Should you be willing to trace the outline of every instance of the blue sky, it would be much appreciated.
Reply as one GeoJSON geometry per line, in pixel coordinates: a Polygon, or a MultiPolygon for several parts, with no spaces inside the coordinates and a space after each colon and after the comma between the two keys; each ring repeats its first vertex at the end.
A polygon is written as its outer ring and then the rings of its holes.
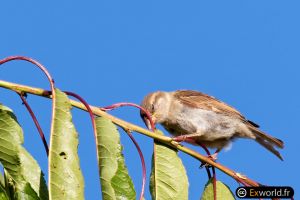
{"type": "MultiPolygon", "coordinates": [[[[195,89],[214,96],[239,109],[246,117],[259,124],[263,130],[285,141],[285,149],[281,151],[285,162],[281,161],[251,140],[237,140],[230,151],[219,153],[219,162],[262,183],[270,185],[286,185],[294,187],[296,194],[300,187],[299,180],[299,157],[297,150],[299,143],[299,116],[300,54],[299,2],[295,1],[197,1],[93,1],[88,2],[67,0],[47,3],[32,1],[21,2],[13,1],[5,1],[1,3],[0,58],[12,55],[23,55],[35,58],[46,66],[56,81],[56,86],[63,90],[73,91],[85,97],[90,104],[102,106],[118,102],[130,102],[139,103],[147,93],[158,90],[195,89]]],[[[86,185],[86,199],[100,199],[100,193],[95,151],[91,127],[87,114],[74,109],[74,121],[80,134],[79,152],[86,185]]],[[[46,173],[47,161],[43,147],[32,122],[16,94],[0,88],[1,97],[0,101],[14,109],[25,132],[25,146],[36,158],[46,173]]],[[[0,79],[49,89],[46,79],[39,70],[24,62],[14,62],[1,67],[0,79]]],[[[206,180],[205,170],[199,170],[199,163],[180,152],[188,173],[190,184],[190,199],[199,199],[206,180]]],[[[138,154],[125,134],[121,134],[127,164],[138,192],[140,189],[141,177],[138,154]]],[[[39,97],[29,96],[29,100],[39,119],[48,138],[49,136],[51,101],[39,97]]],[[[122,108],[111,113],[130,122],[143,126],[136,109],[130,108],[122,108]]],[[[135,134],[146,157],[148,175],[150,173],[152,146],[152,139],[135,134]]],[[[239,184],[219,171],[218,177],[235,191],[239,184]]],[[[146,199],[150,199],[149,191],[147,186],[146,199]]]]}

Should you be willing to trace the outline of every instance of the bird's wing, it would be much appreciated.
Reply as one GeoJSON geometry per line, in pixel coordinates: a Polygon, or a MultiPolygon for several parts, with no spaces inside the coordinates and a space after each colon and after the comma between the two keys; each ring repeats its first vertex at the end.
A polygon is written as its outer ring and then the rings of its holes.
{"type": "Polygon", "coordinates": [[[187,90],[179,90],[174,93],[174,97],[182,103],[190,107],[203,109],[230,116],[233,116],[238,118],[245,122],[247,122],[251,124],[256,127],[259,127],[256,124],[245,119],[245,117],[238,111],[232,107],[226,104],[211,96],[202,93],[197,91],[187,90]]]}
{"type": "Polygon", "coordinates": [[[283,161],[282,157],[278,151],[274,147],[284,148],[284,144],[281,140],[267,134],[263,132],[258,129],[258,125],[246,119],[242,114],[232,107],[218,100],[213,97],[207,95],[196,91],[186,90],[181,90],[174,92],[174,97],[181,102],[181,103],[193,108],[198,108],[211,111],[222,114],[238,118],[248,126],[256,138],[255,140],[263,146],[273,153],[283,161]]]}

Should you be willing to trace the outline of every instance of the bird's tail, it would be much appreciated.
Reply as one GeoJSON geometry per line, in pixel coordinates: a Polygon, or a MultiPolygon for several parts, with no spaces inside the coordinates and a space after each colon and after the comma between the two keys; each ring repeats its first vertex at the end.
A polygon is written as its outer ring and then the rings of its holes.
{"type": "Polygon", "coordinates": [[[282,149],[283,147],[284,149],[284,144],[282,140],[275,138],[261,131],[254,127],[250,127],[250,128],[254,134],[256,138],[255,140],[260,144],[263,146],[275,155],[281,160],[283,160],[283,159],[280,153],[274,148],[275,146],[282,149]]]}

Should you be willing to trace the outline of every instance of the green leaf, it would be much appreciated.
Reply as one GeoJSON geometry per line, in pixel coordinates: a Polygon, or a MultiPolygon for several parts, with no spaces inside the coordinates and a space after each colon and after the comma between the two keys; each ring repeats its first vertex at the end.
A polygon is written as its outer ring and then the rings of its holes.
{"type": "Polygon", "coordinates": [[[97,134],[97,145],[98,157],[99,169],[101,184],[102,192],[102,196],[104,200],[124,200],[129,199],[136,200],[136,194],[133,183],[128,173],[127,167],[126,167],[123,154],[122,153],[122,147],[120,143],[120,136],[116,126],[108,119],[102,117],[96,118],[97,134]]]}
{"type": "Polygon", "coordinates": [[[0,200],[9,200],[9,198],[7,194],[6,193],[5,187],[4,189],[1,185],[0,190],[0,200]]]}
{"type": "Polygon", "coordinates": [[[72,122],[72,117],[70,112],[71,108],[70,102],[66,95],[62,92],[56,88],[56,98],[54,103],[55,107],[54,117],[52,123],[52,131],[50,140],[49,159],[49,187],[50,199],[69,200],[79,200],[84,199],[84,182],[82,173],[80,169],[79,157],[77,152],[78,150],[78,135],[72,122]]]}
{"type": "MultiPolygon", "coordinates": [[[[188,200],[188,178],[184,167],[181,160],[178,156],[176,150],[159,142],[155,141],[154,148],[154,152],[152,162],[152,170],[150,180],[150,190],[152,195],[152,199],[159,200],[179,200],[177,199],[184,200],[188,200]]],[[[157,134],[162,134],[160,131],[156,131],[157,134]]]]}
{"type": "MultiPolygon", "coordinates": [[[[0,187],[1,185],[4,189],[5,187],[5,182],[3,174],[0,172],[0,187]]],[[[0,165],[0,168],[2,168],[2,165],[0,165]]]]}
{"type": "MultiPolygon", "coordinates": [[[[234,200],[235,198],[233,194],[227,185],[226,185],[220,181],[217,181],[216,188],[217,195],[217,199],[223,199],[230,200],[234,200]]],[[[214,196],[213,183],[211,178],[207,183],[205,187],[204,191],[202,195],[201,200],[213,200],[214,198],[214,196]]]]}
{"type": "Polygon", "coordinates": [[[8,184],[2,185],[5,183],[1,181],[2,188],[7,191],[11,191],[14,199],[48,199],[48,193],[46,184],[44,178],[44,176],[38,164],[34,159],[25,149],[22,145],[23,143],[23,135],[22,130],[20,126],[17,121],[17,119],[13,113],[12,110],[7,107],[0,104],[0,161],[5,170],[7,181],[8,184]],[[4,187],[10,187],[8,189],[4,187]]]}
{"type": "Polygon", "coordinates": [[[7,192],[5,188],[6,188],[5,181],[3,176],[1,172],[0,175],[0,200],[10,200],[10,199],[6,192],[7,192]]]}

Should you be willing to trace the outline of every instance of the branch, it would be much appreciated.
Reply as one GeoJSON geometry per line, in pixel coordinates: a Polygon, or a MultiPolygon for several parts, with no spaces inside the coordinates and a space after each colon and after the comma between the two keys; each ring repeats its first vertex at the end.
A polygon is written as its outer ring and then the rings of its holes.
{"type": "MultiPolygon", "coordinates": [[[[150,131],[136,125],[127,122],[111,115],[103,111],[99,108],[94,106],[89,106],[94,114],[99,116],[108,118],[114,123],[119,126],[125,129],[137,132],[144,135],[152,138],[166,144],[167,145],[177,149],[193,157],[198,160],[206,163],[218,169],[224,173],[230,176],[239,182],[247,186],[252,186],[257,187],[262,185],[259,183],[244,176],[243,176],[236,172],[218,163],[217,163],[205,156],[200,154],[199,153],[176,142],[170,137],[165,136],[156,134],[150,131]]],[[[51,98],[51,92],[38,88],[36,88],[0,80],[0,87],[1,87],[18,92],[23,92],[45,97],[51,98]]],[[[86,107],[81,103],[77,101],[71,100],[70,101],[73,106],[85,111],[87,111],[86,107]]]]}

